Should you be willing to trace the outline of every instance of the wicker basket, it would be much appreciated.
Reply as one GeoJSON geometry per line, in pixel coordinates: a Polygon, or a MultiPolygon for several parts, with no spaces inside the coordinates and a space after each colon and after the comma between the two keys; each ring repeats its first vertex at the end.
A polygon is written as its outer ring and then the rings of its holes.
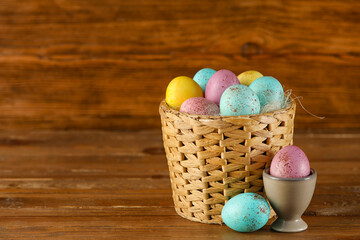
{"type": "Polygon", "coordinates": [[[222,224],[221,211],[226,201],[237,194],[245,192],[256,192],[264,196],[263,187],[262,172],[264,168],[269,167],[273,155],[284,146],[291,145],[293,141],[293,133],[296,104],[293,100],[287,108],[268,113],[248,116],[208,116],[183,113],[170,108],[163,100],[159,108],[161,119],[164,146],[169,168],[174,203],[176,212],[181,216],[187,219],[198,222],[222,224]]]}

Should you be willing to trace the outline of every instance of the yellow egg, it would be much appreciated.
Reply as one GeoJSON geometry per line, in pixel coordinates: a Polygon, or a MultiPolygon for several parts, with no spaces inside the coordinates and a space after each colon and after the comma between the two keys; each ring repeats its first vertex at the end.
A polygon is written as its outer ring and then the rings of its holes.
{"type": "Polygon", "coordinates": [[[186,100],[193,97],[203,97],[203,92],[201,87],[192,79],[188,77],[183,76],[179,76],[179,77],[174,78],[169,84],[166,91],[166,101],[169,106],[177,110],[179,110],[182,103],[186,100]]]}
{"type": "Polygon", "coordinates": [[[258,78],[262,77],[263,76],[260,72],[253,70],[249,70],[244,72],[239,75],[238,74],[238,78],[241,84],[248,86],[254,81],[258,78]]]}

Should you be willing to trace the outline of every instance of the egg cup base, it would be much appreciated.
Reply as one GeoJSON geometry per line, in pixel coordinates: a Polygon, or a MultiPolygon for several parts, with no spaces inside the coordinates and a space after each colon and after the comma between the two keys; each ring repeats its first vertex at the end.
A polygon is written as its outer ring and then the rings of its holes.
{"type": "Polygon", "coordinates": [[[289,233],[294,232],[298,232],[305,231],[308,227],[307,223],[303,220],[301,218],[293,220],[286,220],[279,218],[277,218],[271,225],[271,229],[278,232],[287,232],[289,233]]]}

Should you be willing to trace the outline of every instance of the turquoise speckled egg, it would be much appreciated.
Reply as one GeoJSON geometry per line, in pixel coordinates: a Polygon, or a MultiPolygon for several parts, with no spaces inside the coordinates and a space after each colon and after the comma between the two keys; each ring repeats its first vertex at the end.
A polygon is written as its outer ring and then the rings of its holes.
{"type": "Polygon", "coordinates": [[[258,230],[264,226],[267,222],[269,218],[270,214],[270,207],[268,203],[265,198],[260,195],[256,193],[244,193],[236,196],[232,198],[226,203],[221,212],[221,216],[225,224],[230,228],[236,231],[241,232],[252,232],[258,230]]]}
{"type": "Polygon", "coordinates": [[[277,106],[282,106],[282,105],[284,101],[284,92],[281,84],[278,80],[273,77],[269,76],[264,76],[257,79],[250,84],[249,87],[250,88],[256,93],[259,98],[261,107],[271,104],[277,106]]]}
{"type": "Polygon", "coordinates": [[[234,85],[227,88],[222,95],[220,101],[220,109],[221,115],[226,116],[234,116],[245,115],[258,114],[260,111],[260,103],[258,98],[256,94],[247,86],[238,84],[239,85],[234,85]]]}
{"type": "Polygon", "coordinates": [[[198,83],[204,92],[205,92],[206,86],[209,80],[216,71],[212,69],[208,68],[204,68],[200,70],[194,75],[193,80],[198,83]]]}

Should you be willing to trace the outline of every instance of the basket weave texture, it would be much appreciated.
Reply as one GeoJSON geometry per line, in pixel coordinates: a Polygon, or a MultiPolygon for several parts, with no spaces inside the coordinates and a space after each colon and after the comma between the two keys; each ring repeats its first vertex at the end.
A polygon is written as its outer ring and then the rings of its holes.
{"type": "Polygon", "coordinates": [[[292,144],[293,140],[294,121],[296,105],[293,100],[287,108],[269,113],[245,116],[208,116],[183,113],[170,108],[165,101],[161,101],[159,109],[161,120],[164,146],[168,163],[175,210],[181,216],[190,220],[199,222],[221,224],[221,210],[226,201],[237,194],[247,192],[255,192],[264,196],[262,174],[263,169],[269,167],[272,157],[283,147],[292,144]]]}

